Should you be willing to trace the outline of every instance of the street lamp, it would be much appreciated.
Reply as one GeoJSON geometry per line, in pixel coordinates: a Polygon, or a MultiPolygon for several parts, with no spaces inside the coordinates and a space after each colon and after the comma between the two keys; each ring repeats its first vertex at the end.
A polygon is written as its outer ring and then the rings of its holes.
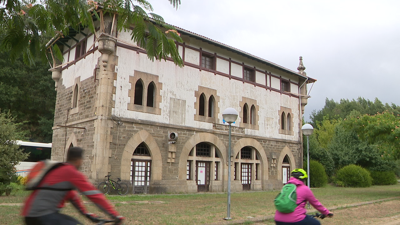
{"type": "Polygon", "coordinates": [[[224,110],[222,114],[223,118],[223,121],[229,124],[229,139],[228,158],[228,188],[227,193],[228,191],[227,204],[227,217],[223,219],[228,220],[230,220],[231,219],[230,214],[230,204],[231,180],[231,124],[235,122],[238,116],[238,112],[233,108],[228,108],[224,110]]]}
{"type": "Polygon", "coordinates": [[[308,177],[307,182],[308,187],[310,188],[310,179],[309,162],[309,136],[312,135],[313,131],[313,129],[312,125],[308,124],[304,124],[302,127],[302,131],[305,136],[307,136],[307,173],[308,177]]]}

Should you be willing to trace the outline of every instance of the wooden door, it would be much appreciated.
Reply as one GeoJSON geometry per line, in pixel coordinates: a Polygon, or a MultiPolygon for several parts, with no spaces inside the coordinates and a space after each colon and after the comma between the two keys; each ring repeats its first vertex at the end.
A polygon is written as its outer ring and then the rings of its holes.
{"type": "Polygon", "coordinates": [[[150,172],[151,166],[151,161],[145,160],[132,160],[131,164],[132,166],[132,176],[133,193],[147,193],[150,181],[151,171],[150,172]]]}
{"type": "Polygon", "coordinates": [[[290,177],[290,166],[288,165],[283,165],[282,168],[282,178],[283,184],[285,184],[289,181],[290,177]]]}
{"type": "Polygon", "coordinates": [[[196,166],[196,181],[197,179],[198,192],[205,192],[209,191],[210,177],[210,162],[197,161],[196,166]]]}
{"type": "Polygon", "coordinates": [[[251,186],[252,170],[252,164],[244,163],[242,163],[241,166],[241,178],[242,182],[243,190],[251,190],[251,186]]]}

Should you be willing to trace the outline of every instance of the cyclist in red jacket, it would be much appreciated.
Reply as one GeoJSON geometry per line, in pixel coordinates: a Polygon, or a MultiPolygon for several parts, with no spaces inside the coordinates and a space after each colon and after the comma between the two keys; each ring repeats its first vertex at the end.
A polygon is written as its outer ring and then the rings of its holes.
{"type": "Polygon", "coordinates": [[[80,171],[78,171],[83,162],[83,149],[78,147],[73,147],[68,150],[67,157],[67,162],[60,165],[48,172],[34,189],[25,202],[22,213],[27,225],[78,225],[82,223],[72,217],[60,213],[60,209],[64,207],[65,201],[70,201],[81,213],[94,222],[99,222],[99,219],[93,214],[88,213],[78,195],[75,189],[77,189],[103,211],[116,220],[116,224],[122,224],[123,217],[118,214],[110,203],[106,199],[102,193],[94,187],[80,171]]]}

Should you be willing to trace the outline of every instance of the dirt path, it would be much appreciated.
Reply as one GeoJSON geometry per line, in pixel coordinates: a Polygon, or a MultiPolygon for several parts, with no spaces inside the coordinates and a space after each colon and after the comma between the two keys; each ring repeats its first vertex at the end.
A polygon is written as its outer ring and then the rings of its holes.
{"type": "MultiPolygon", "coordinates": [[[[400,198],[395,200],[390,200],[382,202],[375,203],[358,206],[352,206],[348,208],[337,209],[331,211],[335,214],[333,218],[327,218],[323,220],[320,220],[322,225],[355,225],[359,224],[378,225],[400,225],[400,198]]],[[[270,220],[267,221],[254,223],[258,225],[265,224],[274,224],[274,222],[270,220]]]]}

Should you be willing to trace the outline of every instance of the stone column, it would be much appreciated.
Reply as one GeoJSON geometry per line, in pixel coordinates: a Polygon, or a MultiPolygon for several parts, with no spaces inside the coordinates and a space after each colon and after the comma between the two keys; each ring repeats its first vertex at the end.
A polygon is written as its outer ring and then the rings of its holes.
{"type": "Polygon", "coordinates": [[[94,148],[92,152],[93,156],[93,159],[91,171],[91,179],[96,180],[102,179],[111,171],[111,167],[109,163],[109,157],[111,157],[110,144],[112,138],[110,134],[110,130],[113,124],[111,118],[113,103],[112,97],[113,97],[114,70],[117,63],[117,58],[115,55],[116,39],[111,36],[105,35],[101,35],[98,40],[98,51],[102,54],[99,60],[99,72],[97,76],[98,80],[97,95],[96,94],[95,113],[98,117],[94,122],[95,131],[94,136],[94,148]]]}

